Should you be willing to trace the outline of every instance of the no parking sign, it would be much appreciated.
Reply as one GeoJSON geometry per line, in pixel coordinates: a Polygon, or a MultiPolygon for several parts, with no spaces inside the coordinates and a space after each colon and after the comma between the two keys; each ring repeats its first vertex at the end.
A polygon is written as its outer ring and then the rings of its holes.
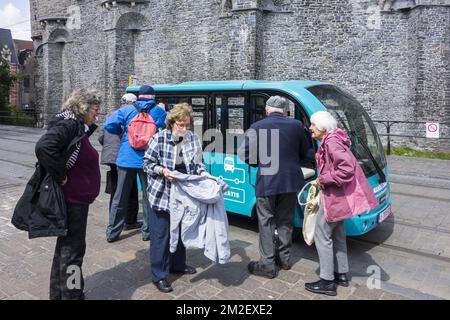
{"type": "Polygon", "coordinates": [[[426,137],[429,138],[439,138],[439,123],[426,123],[426,137]]]}

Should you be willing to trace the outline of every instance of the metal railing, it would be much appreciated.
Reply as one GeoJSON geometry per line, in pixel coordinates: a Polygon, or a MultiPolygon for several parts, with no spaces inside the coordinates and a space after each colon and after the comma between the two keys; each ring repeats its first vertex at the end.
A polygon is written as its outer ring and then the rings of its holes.
{"type": "Polygon", "coordinates": [[[23,126],[29,127],[42,128],[47,121],[53,116],[58,113],[45,113],[32,111],[28,111],[24,110],[25,111],[17,112],[13,115],[9,114],[5,112],[0,112],[0,124],[23,126]]]}
{"type": "MultiPolygon", "coordinates": [[[[371,120],[375,123],[379,123],[383,124],[386,129],[386,134],[378,134],[381,136],[387,136],[387,154],[390,155],[391,153],[391,137],[415,138],[419,138],[432,139],[422,135],[415,135],[400,133],[391,133],[391,126],[398,124],[423,124],[435,122],[440,124],[438,125],[449,125],[450,127],[450,122],[428,121],[409,121],[389,120],[371,120]]],[[[450,140],[450,137],[441,137],[437,138],[431,138],[436,139],[450,140]]]]}

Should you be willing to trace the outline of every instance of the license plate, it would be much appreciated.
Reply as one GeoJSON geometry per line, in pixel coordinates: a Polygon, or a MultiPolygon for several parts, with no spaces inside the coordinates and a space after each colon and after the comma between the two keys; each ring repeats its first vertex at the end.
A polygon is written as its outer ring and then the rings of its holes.
{"type": "Polygon", "coordinates": [[[391,210],[391,206],[388,206],[384,211],[379,214],[378,223],[380,223],[384,221],[391,213],[392,212],[391,210]]]}

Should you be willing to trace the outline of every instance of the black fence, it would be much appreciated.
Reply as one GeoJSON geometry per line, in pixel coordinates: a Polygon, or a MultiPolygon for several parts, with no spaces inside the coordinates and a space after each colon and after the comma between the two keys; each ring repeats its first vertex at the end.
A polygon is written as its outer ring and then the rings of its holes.
{"type": "MultiPolygon", "coordinates": [[[[425,136],[427,135],[421,135],[417,134],[417,135],[398,132],[393,133],[391,129],[396,125],[402,124],[411,125],[419,125],[423,124],[422,129],[411,130],[407,130],[410,132],[421,131],[426,132],[425,125],[427,123],[439,123],[440,126],[450,126],[450,122],[428,121],[408,121],[386,120],[373,120],[374,123],[378,123],[383,124],[385,129],[386,129],[386,133],[379,132],[379,136],[387,136],[387,154],[390,155],[391,153],[391,137],[396,137],[407,138],[432,139],[425,136]]],[[[439,138],[431,138],[437,140],[441,139],[442,140],[450,140],[450,134],[447,136],[442,136],[440,133],[439,138]]],[[[439,130],[442,132],[446,132],[450,133],[450,130],[439,130]]]]}
{"type": "Polygon", "coordinates": [[[21,111],[19,112],[14,112],[10,113],[6,112],[0,112],[0,124],[14,125],[21,126],[38,128],[42,128],[48,119],[57,113],[43,113],[31,111],[21,111]]]}

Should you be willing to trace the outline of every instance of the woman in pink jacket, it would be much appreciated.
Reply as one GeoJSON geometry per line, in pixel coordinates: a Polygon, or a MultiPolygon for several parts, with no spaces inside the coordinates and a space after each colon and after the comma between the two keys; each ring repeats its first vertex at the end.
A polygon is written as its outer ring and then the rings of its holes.
{"type": "Polygon", "coordinates": [[[319,176],[316,181],[322,190],[321,204],[318,213],[314,238],[319,257],[320,269],[320,280],[312,283],[306,283],[305,287],[308,291],[336,296],[336,285],[348,286],[347,272],[349,271],[347,253],[346,238],[343,220],[375,208],[378,204],[372,189],[369,185],[362,170],[350,149],[350,140],[344,131],[337,127],[337,122],[329,112],[319,111],[312,115],[310,128],[313,138],[321,142],[316,157],[319,172],[319,176]]]}

